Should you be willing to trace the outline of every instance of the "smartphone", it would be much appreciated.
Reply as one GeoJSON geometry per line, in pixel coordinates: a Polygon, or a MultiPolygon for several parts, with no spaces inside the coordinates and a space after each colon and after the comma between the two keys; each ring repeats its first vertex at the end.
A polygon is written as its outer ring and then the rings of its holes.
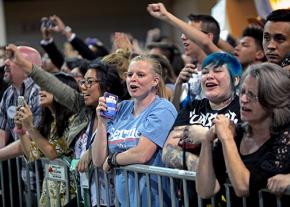
{"type": "Polygon", "coordinates": [[[107,92],[106,93],[105,91],[104,96],[106,100],[107,109],[106,111],[102,111],[101,114],[102,116],[107,118],[110,119],[114,119],[115,115],[116,115],[117,109],[118,96],[115,95],[107,92]]]}
{"type": "Polygon", "coordinates": [[[47,28],[52,28],[56,26],[55,22],[52,20],[48,18],[43,18],[41,21],[41,26],[47,28]]]}
{"type": "Polygon", "coordinates": [[[26,106],[25,105],[25,100],[23,96],[18,96],[17,105],[17,106],[22,107],[26,106]]]}

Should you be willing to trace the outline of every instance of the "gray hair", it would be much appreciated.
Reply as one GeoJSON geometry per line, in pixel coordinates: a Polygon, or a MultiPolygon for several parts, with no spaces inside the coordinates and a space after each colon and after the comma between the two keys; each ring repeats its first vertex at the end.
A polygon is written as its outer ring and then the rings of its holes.
{"type": "Polygon", "coordinates": [[[257,83],[258,101],[264,108],[272,117],[272,125],[270,130],[272,134],[276,134],[290,123],[290,77],[289,72],[284,69],[276,64],[269,63],[253,64],[247,69],[243,75],[241,83],[243,83],[246,77],[250,76],[256,79],[257,83]]]}

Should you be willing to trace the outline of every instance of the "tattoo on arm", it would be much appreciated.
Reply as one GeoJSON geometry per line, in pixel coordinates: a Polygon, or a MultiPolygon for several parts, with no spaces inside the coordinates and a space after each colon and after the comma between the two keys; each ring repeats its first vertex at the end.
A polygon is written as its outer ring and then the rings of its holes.
{"type": "Polygon", "coordinates": [[[183,167],[183,150],[179,146],[175,146],[171,144],[168,144],[163,150],[163,160],[164,162],[168,167],[182,169],[183,167]]]}
{"type": "MultiPolygon", "coordinates": [[[[167,166],[172,168],[183,169],[183,150],[181,147],[172,145],[173,144],[168,144],[164,149],[163,147],[162,157],[164,162],[167,166]]],[[[189,167],[187,168],[190,170],[195,170],[197,165],[198,158],[197,156],[192,154],[193,153],[186,152],[186,163],[189,167]]]]}

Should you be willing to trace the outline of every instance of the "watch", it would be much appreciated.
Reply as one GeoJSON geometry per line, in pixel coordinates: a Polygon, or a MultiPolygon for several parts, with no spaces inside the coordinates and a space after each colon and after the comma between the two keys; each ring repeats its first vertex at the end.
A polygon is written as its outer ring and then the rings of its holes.
{"type": "Polygon", "coordinates": [[[71,27],[69,26],[65,26],[64,31],[64,32],[69,33],[72,31],[71,27]]]}

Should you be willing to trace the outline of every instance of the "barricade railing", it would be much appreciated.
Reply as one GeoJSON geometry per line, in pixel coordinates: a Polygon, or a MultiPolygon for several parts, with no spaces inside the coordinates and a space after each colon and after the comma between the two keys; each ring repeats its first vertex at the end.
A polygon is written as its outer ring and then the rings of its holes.
{"type": "MultiPolygon", "coordinates": [[[[77,175],[74,174],[74,172],[70,172],[70,161],[66,159],[58,159],[51,161],[44,158],[35,162],[29,163],[23,160],[24,159],[20,157],[18,158],[2,162],[0,162],[0,206],[23,207],[34,207],[40,206],[40,201],[42,190],[42,185],[44,180],[48,180],[58,182],[62,182],[65,187],[65,195],[63,200],[61,201],[60,195],[58,189],[55,189],[56,197],[53,204],[50,204],[51,200],[48,196],[49,195],[47,181],[44,187],[47,191],[47,194],[48,207],[52,206],[56,207],[64,205],[61,203],[67,203],[71,201],[72,197],[71,193],[70,188],[71,181],[78,185],[79,183],[77,175]],[[4,162],[5,167],[2,166],[4,162]],[[73,181],[70,179],[74,179],[73,181]]],[[[77,196],[77,203],[80,204],[80,196],[77,191],[73,196],[77,196]]]]}
{"type": "MultiPolygon", "coordinates": [[[[57,181],[65,183],[66,193],[65,198],[68,203],[72,199],[72,195],[70,195],[70,182],[73,178],[77,188],[75,194],[78,206],[84,206],[81,198],[78,173],[70,171],[70,161],[65,159],[59,159],[52,161],[46,159],[42,159],[42,162],[34,162],[34,170],[35,176],[32,180],[31,174],[27,166],[22,166],[21,158],[18,158],[14,169],[10,160],[4,165],[9,167],[2,168],[4,163],[0,162],[0,197],[1,195],[0,205],[5,206],[18,207],[27,206],[40,206],[39,201],[42,190],[42,177],[46,177],[44,179],[57,181]],[[25,167],[26,171],[25,175],[27,184],[25,188],[21,176],[21,168],[25,167]],[[17,177],[13,177],[12,175],[15,169],[17,177]],[[41,171],[39,165],[43,166],[43,171],[41,171]],[[32,201],[35,196],[37,202],[32,201]],[[7,174],[3,172],[7,170],[7,174]]],[[[151,198],[150,185],[151,187],[150,178],[152,176],[157,176],[159,202],[161,207],[163,207],[164,196],[162,188],[162,178],[169,179],[170,195],[172,207],[178,207],[180,206],[177,202],[177,196],[175,183],[178,179],[183,185],[182,186],[183,202],[181,206],[188,207],[193,205],[189,201],[188,187],[186,183],[189,181],[195,181],[197,173],[189,171],[144,165],[130,165],[128,166],[124,166],[114,169],[111,173],[115,174],[117,170],[121,170],[125,177],[126,192],[125,192],[127,204],[126,206],[130,207],[130,197],[128,187],[128,173],[133,173],[135,177],[135,192],[137,192],[137,202],[134,206],[141,206],[141,197],[139,180],[140,176],[144,176],[147,188],[146,192],[148,200],[148,205],[151,206],[151,198]]],[[[94,175],[95,175],[97,192],[96,191],[97,206],[101,206],[100,201],[100,185],[99,181],[100,173],[100,169],[95,168],[94,175]]],[[[107,206],[110,206],[110,186],[108,174],[104,173],[105,191],[105,197],[107,206]]],[[[270,192],[264,189],[259,192],[259,206],[262,207],[265,205],[263,195],[270,192]]],[[[233,187],[229,185],[225,185],[227,206],[231,207],[231,202],[229,190],[233,187]]],[[[198,207],[205,207],[204,200],[198,197],[198,207]]],[[[211,207],[216,207],[216,198],[211,198],[210,203],[211,207]]],[[[120,203],[116,194],[114,206],[118,207],[120,203]]],[[[277,201],[277,207],[282,207],[280,197],[276,197],[277,201]]],[[[60,197],[58,197],[55,206],[61,206],[60,197]]],[[[290,191],[289,188],[285,194],[290,195],[290,191]]],[[[243,200],[243,206],[247,206],[244,198],[243,200]]]]}
{"type": "MultiPolygon", "coordinates": [[[[80,193],[78,189],[79,181],[78,174],[74,171],[70,171],[70,168],[71,160],[64,157],[61,159],[57,159],[52,161],[47,159],[42,159],[42,163],[44,168],[44,181],[52,181],[58,184],[59,185],[64,184],[65,186],[65,194],[64,198],[57,196],[53,204],[52,205],[49,193],[46,193],[46,195],[49,207],[52,206],[59,207],[70,202],[75,195],[77,199],[77,206],[80,206],[80,193]],[[71,184],[73,184],[76,190],[75,193],[71,194],[71,184]]],[[[55,190],[56,195],[60,195],[61,194],[60,189],[61,191],[61,187],[57,187],[55,190]]],[[[46,190],[46,192],[49,192],[49,186],[48,182],[43,182],[45,183],[44,187],[46,190]]]]}
{"type": "MultiPolygon", "coordinates": [[[[188,193],[186,181],[194,181],[196,176],[196,173],[194,172],[182,170],[167,168],[158,167],[145,165],[130,165],[128,166],[124,166],[119,168],[119,170],[123,170],[126,175],[129,172],[134,172],[135,178],[135,183],[136,189],[138,193],[136,194],[140,196],[140,191],[138,183],[138,176],[141,174],[145,176],[146,178],[146,182],[147,186],[151,186],[150,185],[150,176],[154,175],[157,176],[158,183],[158,187],[159,199],[160,206],[163,206],[163,195],[161,178],[166,176],[169,180],[170,186],[170,192],[171,202],[173,207],[177,206],[176,188],[175,184],[175,180],[178,179],[182,181],[183,185],[184,205],[185,207],[189,207],[188,193]]],[[[147,190],[147,198],[151,198],[150,191],[150,187],[148,187],[147,190]]],[[[129,195],[127,192],[127,204],[129,207],[129,195]]],[[[140,206],[140,199],[136,200],[138,201],[137,206],[140,206]]],[[[128,187],[126,191],[128,192],[128,187]]]]}
{"type": "Polygon", "coordinates": [[[6,161],[0,162],[0,181],[1,185],[0,194],[1,197],[0,202],[1,206],[2,206],[21,207],[25,205],[28,206],[32,206],[32,200],[34,199],[25,199],[32,195],[32,192],[30,179],[26,179],[29,181],[25,187],[22,184],[21,172],[25,174],[24,176],[30,178],[29,170],[28,172],[26,169],[29,166],[24,166],[22,172],[21,167],[22,158],[17,158],[15,159],[8,160],[6,161]]]}
{"type": "MultiPolygon", "coordinates": [[[[180,204],[184,207],[188,207],[193,205],[189,201],[189,196],[187,186],[187,181],[195,181],[196,177],[196,172],[182,170],[159,167],[144,165],[139,165],[134,165],[123,166],[113,170],[122,170],[126,176],[129,172],[133,172],[135,176],[135,186],[138,197],[137,202],[134,206],[141,206],[140,201],[140,191],[139,187],[138,178],[142,175],[146,177],[146,182],[147,186],[150,186],[150,176],[154,175],[158,176],[159,202],[161,207],[163,206],[163,195],[162,188],[161,177],[167,177],[170,182],[170,195],[171,199],[172,207],[178,206],[177,202],[177,198],[175,182],[176,180],[180,180],[182,183],[183,204],[180,204]]],[[[212,197],[209,201],[198,197],[198,207],[209,206],[213,207],[217,206],[217,197],[212,197]]],[[[233,187],[229,184],[225,184],[226,192],[225,199],[227,207],[231,207],[231,196],[229,192],[230,188],[233,192],[233,187]]],[[[266,193],[271,194],[267,189],[263,189],[259,191],[259,207],[265,207],[263,194],[266,193]]],[[[126,206],[130,207],[129,201],[128,180],[127,175],[125,181],[126,189],[126,206]]],[[[277,207],[282,207],[281,202],[281,197],[276,195],[276,201],[277,207]]],[[[150,205],[150,199],[151,197],[149,187],[147,190],[147,198],[149,198],[149,207],[150,205]]],[[[243,207],[247,207],[246,198],[242,198],[243,207]]],[[[290,195],[290,185],[284,195],[290,195]]],[[[115,205],[117,207],[119,206],[117,195],[115,205]]]]}

